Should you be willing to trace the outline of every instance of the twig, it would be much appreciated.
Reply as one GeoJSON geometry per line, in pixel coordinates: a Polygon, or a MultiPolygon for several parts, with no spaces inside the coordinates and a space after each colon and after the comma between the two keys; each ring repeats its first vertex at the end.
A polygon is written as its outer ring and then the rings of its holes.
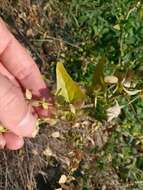
{"type": "Polygon", "coordinates": [[[50,36],[46,36],[48,37],[44,39],[32,39],[29,41],[35,41],[44,42],[49,41],[49,39],[57,41],[64,42],[64,43],[69,45],[75,48],[78,48],[79,50],[80,47],[76,45],[62,39],[50,36]]]}

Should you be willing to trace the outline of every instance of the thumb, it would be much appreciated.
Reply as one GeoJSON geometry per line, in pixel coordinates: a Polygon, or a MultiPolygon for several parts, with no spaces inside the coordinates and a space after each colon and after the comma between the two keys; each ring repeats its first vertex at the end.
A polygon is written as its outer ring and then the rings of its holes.
{"type": "Polygon", "coordinates": [[[32,115],[32,111],[30,105],[28,106],[24,98],[21,88],[15,85],[8,79],[2,75],[0,73],[0,122],[8,129],[12,132],[19,136],[24,137],[32,137],[35,130],[36,124],[36,118],[32,115]]]}

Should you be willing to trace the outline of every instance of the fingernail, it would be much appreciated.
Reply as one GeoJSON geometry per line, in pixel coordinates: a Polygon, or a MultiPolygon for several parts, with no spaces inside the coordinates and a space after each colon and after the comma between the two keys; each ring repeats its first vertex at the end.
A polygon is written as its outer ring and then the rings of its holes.
{"type": "Polygon", "coordinates": [[[30,105],[29,104],[29,108],[28,111],[26,115],[20,123],[15,127],[13,131],[16,135],[24,137],[33,137],[33,133],[35,132],[36,128],[36,119],[32,113],[32,109],[30,105]]]}
{"type": "Polygon", "coordinates": [[[43,99],[43,98],[49,101],[52,101],[49,91],[50,90],[46,87],[41,89],[37,92],[39,93],[33,94],[33,98],[36,99],[43,99]]]}
{"type": "Polygon", "coordinates": [[[43,88],[45,89],[41,89],[40,92],[40,96],[43,98],[48,99],[49,97],[49,92],[48,88],[43,88]]]}

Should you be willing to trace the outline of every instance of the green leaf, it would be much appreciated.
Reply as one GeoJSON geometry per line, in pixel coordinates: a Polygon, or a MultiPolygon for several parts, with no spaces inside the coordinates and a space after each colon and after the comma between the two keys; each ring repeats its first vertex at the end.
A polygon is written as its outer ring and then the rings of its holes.
{"type": "Polygon", "coordinates": [[[58,62],[57,65],[56,69],[57,81],[57,93],[55,93],[59,96],[60,96],[64,97],[65,101],[69,103],[72,103],[83,102],[85,98],[85,95],[78,84],[74,81],[73,80],[67,72],[62,62],[58,62]]]}

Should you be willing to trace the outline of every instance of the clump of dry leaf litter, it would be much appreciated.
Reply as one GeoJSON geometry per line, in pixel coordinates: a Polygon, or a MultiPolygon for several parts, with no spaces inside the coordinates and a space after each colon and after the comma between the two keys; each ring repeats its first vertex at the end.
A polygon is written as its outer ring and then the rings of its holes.
{"type": "Polygon", "coordinates": [[[25,147],[19,151],[13,152],[5,151],[1,151],[0,159],[4,161],[0,164],[2,172],[1,175],[1,187],[12,188],[19,187],[19,186],[23,189],[31,189],[36,188],[37,183],[36,178],[39,174],[44,176],[51,185],[51,188],[61,187],[63,189],[68,189],[68,187],[79,190],[82,186],[83,181],[82,177],[77,178],[73,176],[73,173],[79,170],[83,171],[89,169],[93,167],[93,162],[96,162],[96,158],[95,154],[89,153],[88,150],[93,149],[96,145],[100,150],[108,140],[108,136],[107,129],[111,130],[111,126],[109,126],[107,122],[103,125],[100,123],[96,122],[90,118],[82,117],[75,121],[71,123],[63,121],[59,121],[53,126],[48,125],[40,129],[39,133],[36,138],[32,140],[26,139],[25,143],[25,147]],[[55,167],[53,160],[56,160],[59,166],[57,169],[59,173],[56,180],[56,174],[53,176],[51,181],[48,180],[52,177],[47,171],[49,166],[53,165],[53,169],[55,167]],[[13,172],[18,174],[16,175],[11,175],[13,172]],[[12,164],[8,164],[9,161],[12,164]],[[3,174],[5,177],[3,180],[3,174]],[[15,181],[15,183],[12,182],[15,181]]]}

